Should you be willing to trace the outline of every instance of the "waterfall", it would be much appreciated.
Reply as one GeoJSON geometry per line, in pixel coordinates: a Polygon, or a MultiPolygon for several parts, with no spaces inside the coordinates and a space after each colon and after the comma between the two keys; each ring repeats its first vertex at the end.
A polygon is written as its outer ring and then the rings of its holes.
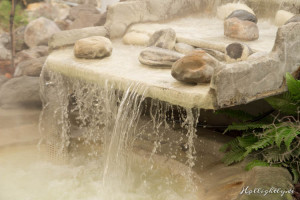
{"type": "Polygon", "coordinates": [[[89,83],[82,80],[66,77],[58,73],[43,69],[41,80],[41,95],[44,106],[40,121],[40,128],[42,136],[41,144],[46,144],[48,153],[52,159],[67,162],[68,157],[72,155],[71,149],[73,136],[72,129],[73,126],[77,126],[80,131],[80,140],[87,146],[97,145],[97,149],[95,149],[89,154],[101,158],[102,168],[102,180],[103,188],[111,188],[112,185],[120,190],[127,192],[134,190],[141,177],[135,179],[134,170],[137,161],[134,155],[138,145],[143,148],[143,141],[149,141],[152,145],[151,150],[146,162],[152,163],[143,173],[153,169],[156,154],[161,154],[169,158],[178,158],[183,154],[180,161],[189,167],[189,170],[180,172],[182,176],[186,177],[187,184],[185,189],[186,191],[197,190],[192,169],[195,164],[196,159],[195,154],[194,141],[197,136],[196,129],[200,113],[199,109],[184,108],[154,99],[147,98],[147,87],[137,83],[128,83],[125,90],[119,89],[124,87],[112,82],[108,81],[102,86],[95,83],[89,83]],[[172,135],[172,128],[179,125],[184,129],[179,139],[172,135]],[[101,155],[98,155],[99,150],[101,155]]]}

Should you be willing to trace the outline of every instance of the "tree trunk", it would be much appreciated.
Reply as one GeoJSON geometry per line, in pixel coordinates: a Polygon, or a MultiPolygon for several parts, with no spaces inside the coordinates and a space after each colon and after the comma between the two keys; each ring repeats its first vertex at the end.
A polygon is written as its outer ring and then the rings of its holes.
{"type": "Polygon", "coordinates": [[[15,11],[15,7],[16,3],[14,2],[17,0],[12,0],[11,6],[10,19],[10,30],[11,46],[11,70],[13,71],[15,66],[14,61],[15,54],[15,50],[14,33],[14,21],[15,11]]]}

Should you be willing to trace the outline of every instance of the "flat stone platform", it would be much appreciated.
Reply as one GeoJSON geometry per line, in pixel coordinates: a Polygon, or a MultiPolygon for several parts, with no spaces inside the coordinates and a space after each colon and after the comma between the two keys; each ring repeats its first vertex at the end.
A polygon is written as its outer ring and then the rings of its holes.
{"type": "MultiPolygon", "coordinates": [[[[146,97],[157,99],[168,102],[172,104],[190,108],[195,107],[207,109],[214,109],[214,98],[210,91],[210,85],[206,84],[192,85],[179,82],[171,76],[170,68],[166,68],[152,67],[141,64],[138,59],[140,53],[143,47],[123,45],[120,41],[113,41],[113,51],[111,56],[103,59],[95,59],[89,60],[76,58],[73,54],[73,47],[70,47],[54,51],[49,55],[45,65],[46,68],[52,71],[58,72],[66,76],[85,80],[89,82],[94,82],[103,86],[107,80],[124,90],[132,83],[139,83],[146,87],[147,87],[146,97]]],[[[141,94],[145,91],[139,91],[141,94]]]]}

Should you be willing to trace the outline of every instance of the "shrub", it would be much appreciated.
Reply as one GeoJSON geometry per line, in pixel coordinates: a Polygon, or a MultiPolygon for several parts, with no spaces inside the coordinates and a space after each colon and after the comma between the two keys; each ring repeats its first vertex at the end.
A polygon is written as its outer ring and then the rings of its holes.
{"type": "MultiPolygon", "coordinates": [[[[9,29],[9,23],[11,7],[11,2],[8,0],[4,0],[0,1],[0,27],[6,31],[10,30],[9,29]]],[[[15,11],[14,24],[16,28],[20,26],[25,25],[28,23],[26,14],[22,9],[20,5],[16,5],[15,11]]]]}

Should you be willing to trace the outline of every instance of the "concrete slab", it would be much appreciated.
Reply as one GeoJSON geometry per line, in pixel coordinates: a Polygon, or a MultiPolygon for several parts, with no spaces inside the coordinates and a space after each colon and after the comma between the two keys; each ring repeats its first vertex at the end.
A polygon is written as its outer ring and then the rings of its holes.
{"type": "MultiPolygon", "coordinates": [[[[73,54],[73,48],[67,48],[55,51],[50,54],[46,62],[45,67],[46,68],[64,75],[70,77],[82,79],[88,81],[95,82],[103,86],[107,80],[122,89],[126,89],[129,84],[134,83],[139,83],[149,88],[148,89],[144,96],[186,107],[195,107],[209,109],[214,109],[214,98],[211,93],[209,84],[190,85],[179,82],[171,76],[170,68],[151,67],[140,64],[138,60],[139,53],[144,47],[126,46],[115,40],[113,44],[114,48],[111,56],[100,60],[100,59],[89,60],[76,58],[73,54]]],[[[145,91],[139,91],[141,94],[145,91]]]]}

